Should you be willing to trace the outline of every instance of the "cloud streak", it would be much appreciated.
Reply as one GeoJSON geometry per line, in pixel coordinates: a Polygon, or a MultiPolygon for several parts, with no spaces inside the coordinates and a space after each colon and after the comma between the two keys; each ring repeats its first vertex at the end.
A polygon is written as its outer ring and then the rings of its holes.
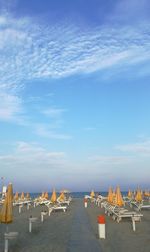
{"type": "Polygon", "coordinates": [[[38,78],[59,78],[71,75],[77,73],[90,73],[95,71],[109,68],[113,66],[125,64],[133,64],[150,59],[150,37],[149,33],[146,33],[149,28],[148,24],[144,23],[135,28],[127,27],[118,27],[114,28],[106,26],[98,27],[92,30],[86,31],[82,31],[73,26],[61,24],[56,25],[56,27],[52,26],[47,27],[43,25],[36,24],[33,20],[25,18],[16,20],[9,16],[0,16],[0,51],[1,55],[0,64],[1,70],[0,75],[1,85],[6,84],[15,89],[17,83],[21,86],[22,81],[25,81],[38,78]]]}
{"type": "Polygon", "coordinates": [[[41,168],[41,163],[43,169],[52,169],[59,168],[64,165],[66,157],[65,153],[63,152],[54,152],[48,151],[37,144],[36,143],[18,142],[15,146],[14,151],[13,149],[12,154],[6,155],[0,155],[0,163],[11,170],[12,169],[16,167],[16,169],[23,167],[25,168],[26,167],[27,169],[32,167],[32,169],[37,168],[41,168]]]}
{"type": "Polygon", "coordinates": [[[127,144],[123,145],[119,145],[114,148],[122,152],[125,152],[133,154],[137,154],[146,155],[150,156],[150,140],[146,140],[146,141],[135,143],[127,144]]]}
{"type": "Polygon", "coordinates": [[[89,157],[89,160],[94,162],[96,166],[97,165],[123,165],[128,163],[132,160],[128,157],[124,156],[106,156],[97,155],[89,157]]]}

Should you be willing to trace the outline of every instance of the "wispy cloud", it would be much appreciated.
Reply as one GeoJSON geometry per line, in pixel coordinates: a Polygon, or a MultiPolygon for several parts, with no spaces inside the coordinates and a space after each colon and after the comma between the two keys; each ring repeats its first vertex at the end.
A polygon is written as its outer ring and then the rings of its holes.
{"type": "Polygon", "coordinates": [[[95,162],[95,164],[108,165],[116,165],[127,164],[130,160],[131,162],[131,158],[123,156],[109,156],[93,155],[95,156],[91,156],[90,155],[89,160],[95,162]]]}
{"type": "Polygon", "coordinates": [[[69,140],[73,137],[71,135],[60,133],[55,131],[57,130],[53,128],[55,128],[52,124],[52,126],[41,124],[36,124],[38,125],[33,125],[34,131],[37,135],[42,137],[51,139],[64,140],[69,140]]]}
{"type": "Polygon", "coordinates": [[[1,69],[0,76],[1,83],[5,83],[13,86],[23,81],[38,78],[58,78],[77,73],[88,73],[99,70],[122,64],[131,64],[150,59],[150,40],[149,33],[147,33],[149,26],[146,22],[136,27],[118,27],[114,28],[106,26],[98,27],[87,32],[79,31],[76,27],[68,25],[57,24],[56,27],[50,26],[40,26],[30,19],[14,19],[9,16],[5,17],[1,16],[0,31],[0,46],[1,54],[0,65],[1,69]]]}
{"type": "Polygon", "coordinates": [[[16,167],[18,170],[19,166],[21,166],[25,168],[31,168],[31,166],[34,170],[34,167],[38,168],[39,167],[40,169],[42,164],[42,168],[51,169],[58,167],[60,167],[65,164],[64,163],[66,158],[66,156],[64,152],[51,152],[43,148],[37,144],[36,143],[18,142],[14,147],[14,149],[11,154],[7,155],[0,155],[0,163],[9,168],[12,166],[12,169],[16,167]]]}
{"type": "Polygon", "coordinates": [[[146,140],[146,141],[134,143],[129,144],[121,145],[116,146],[115,148],[120,151],[129,153],[134,154],[132,153],[137,154],[146,155],[150,155],[150,140],[146,140]]]}
{"type": "Polygon", "coordinates": [[[67,111],[66,109],[56,108],[48,108],[44,110],[43,109],[42,113],[47,116],[54,118],[59,118],[63,113],[67,111]]]}
{"type": "Polygon", "coordinates": [[[18,96],[7,93],[0,93],[0,99],[1,103],[0,110],[0,120],[9,121],[19,122],[18,123],[21,121],[20,114],[21,115],[23,111],[22,101],[18,96]],[[18,119],[19,117],[20,119],[18,119]]]}

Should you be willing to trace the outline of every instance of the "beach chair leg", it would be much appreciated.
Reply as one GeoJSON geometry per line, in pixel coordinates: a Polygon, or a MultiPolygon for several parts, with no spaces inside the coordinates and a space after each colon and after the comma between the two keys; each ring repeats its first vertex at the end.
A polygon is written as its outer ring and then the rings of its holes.
{"type": "Polygon", "coordinates": [[[44,217],[42,213],[41,214],[41,222],[45,221],[44,220],[44,217]]]}
{"type": "Polygon", "coordinates": [[[33,222],[29,221],[29,231],[31,234],[32,230],[32,223],[33,222]]]}
{"type": "Polygon", "coordinates": [[[119,223],[121,221],[121,217],[117,217],[117,222],[119,223]]]}
{"type": "Polygon", "coordinates": [[[52,209],[49,209],[48,215],[50,216],[50,215],[52,211],[52,209]]]}
{"type": "Polygon", "coordinates": [[[21,206],[19,206],[19,213],[21,213],[21,206]]]}
{"type": "Polygon", "coordinates": [[[135,220],[133,216],[132,218],[132,223],[133,231],[137,230],[135,228],[135,220]]]}
{"type": "Polygon", "coordinates": [[[8,252],[8,239],[5,238],[5,245],[4,252],[8,252]]]}

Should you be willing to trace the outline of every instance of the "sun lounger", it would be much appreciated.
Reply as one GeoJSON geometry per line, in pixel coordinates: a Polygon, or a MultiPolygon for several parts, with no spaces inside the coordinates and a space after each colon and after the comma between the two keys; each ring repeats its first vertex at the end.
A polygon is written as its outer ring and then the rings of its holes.
{"type": "Polygon", "coordinates": [[[140,221],[142,216],[143,216],[143,215],[133,211],[134,212],[126,211],[122,212],[124,211],[117,212],[115,211],[112,213],[113,217],[111,217],[115,220],[116,219],[118,223],[123,219],[121,218],[129,218],[133,219],[133,217],[135,221],[140,221]]]}
{"type": "Polygon", "coordinates": [[[68,205],[69,207],[70,201],[71,200],[64,200],[64,201],[57,199],[57,202],[62,205],[68,205]]]}
{"type": "Polygon", "coordinates": [[[133,208],[133,207],[137,209],[139,211],[141,211],[143,209],[150,209],[150,204],[147,204],[147,201],[146,203],[142,202],[140,203],[133,201],[130,202],[130,207],[133,208]]]}

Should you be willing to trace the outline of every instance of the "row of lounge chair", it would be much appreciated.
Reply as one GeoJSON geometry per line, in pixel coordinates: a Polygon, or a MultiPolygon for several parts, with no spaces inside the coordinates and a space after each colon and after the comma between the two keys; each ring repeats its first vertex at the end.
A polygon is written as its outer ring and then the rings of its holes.
{"type": "Polygon", "coordinates": [[[101,203],[101,207],[105,209],[105,214],[109,215],[107,216],[112,216],[112,219],[117,221],[119,223],[122,219],[123,218],[131,218],[132,222],[133,220],[136,221],[140,221],[142,216],[144,215],[140,213],[135,211],[130,211],[127,209],[123,207],[119,207],[115,205],[112,205],[105,201],[101,203]]]}
{"type": "Polygon", "coordinates": [[[61,210],[64,212],[68,209],[67,208],[69,205],[72,199],[70,196],[69,198],[62,201],[62,200],[57,199],[57,201],[53,203],[51,200],[48,200],[43,198],[39,198],[32,200],[31,199],[29,200],[23,199],[25,200],[18,200],[13,202],[13,206],[18,206],[19,208],[19,213],[21,213],[21,208],[22,210],[23,206],[27,206],[27,209],[31,208],[29,207],[31,206],[35,207],[40,206],[46,206],[47,208],[48,213],[49,217],[52,211],[61,210]]]}

